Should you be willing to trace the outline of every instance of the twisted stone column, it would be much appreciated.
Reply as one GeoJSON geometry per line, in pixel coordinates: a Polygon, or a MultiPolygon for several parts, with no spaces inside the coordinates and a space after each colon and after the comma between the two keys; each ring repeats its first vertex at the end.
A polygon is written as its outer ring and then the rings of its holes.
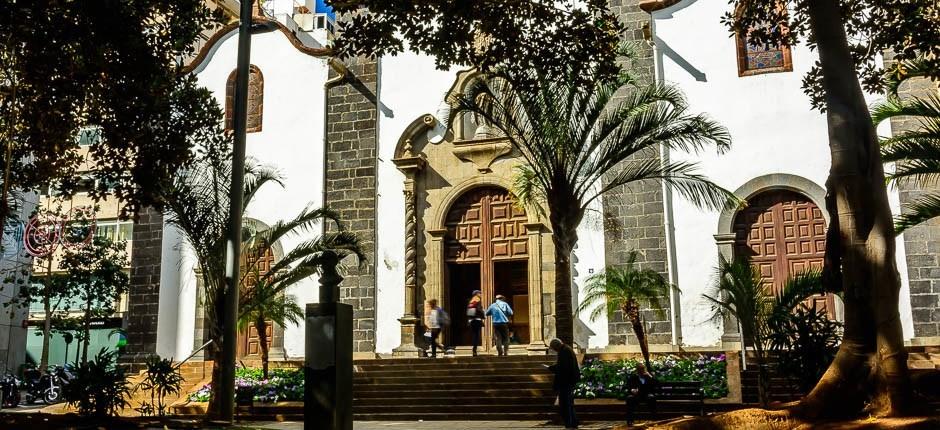
{"type": "Polygon", "coordinates": [[[404,185],[405,213],[404,270],[404,304],[403,315],[399,320],[401,327],[401,337],[400,346],[393,351],[396,356],[418,356],[421,350],[416,346],[416,335],[418,327],[418,321],[416,309],[417,271],[417,258],[418,254],[417,243],[417,216],[415,185],[415,176],[425,166],[423,157],[411,155],[410,144],[405,151],[405,157],[393,160],[401,171],[407,176],[404,185]]]}

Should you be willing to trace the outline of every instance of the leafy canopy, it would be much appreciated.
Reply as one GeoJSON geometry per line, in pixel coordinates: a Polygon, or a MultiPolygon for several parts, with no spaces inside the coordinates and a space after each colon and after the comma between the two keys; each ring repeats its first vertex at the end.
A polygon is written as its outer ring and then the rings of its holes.
{"type": "Polygon", "coordinates": [[[528,71],[534,69],[558,76],[565,70],[589,63],[598,65],[596,72],[608,78],[618,73],[616,48],[625,27],[609,9],[607,0],[529,0],[511,1],[489,0],[330,0],[336,13],[348,14],[334,46],[344,56],[376,56],[401,53],[406,47],[434,56],[439,68],[470,65],[486,72],[500,67],[508,74],[519,77],[519,82],[526,81],[528,71]]]}
{"type": "Polygon", "coordinates": [[[79,183],[78,170],[92,168],[97,184],[89,193],[96,198],[112,194],[123,200],[126,214],[134,213],[140,206],[162,204],[151,192],[189,159],[191,145],[205,135],[219,133],[221,112],[209,91],[198,86],[194,76],[179,74],[182,59],[193,55],[198,35],[220,21],[218,15],[210,11],[203,0],[119,0],[83,1],[21,0],[0,2],[0,140],[3,165],[10,168],[9,187],[30,189],[58,178],[62,194],[70,194],[79,183]],[[94,134],[91,145],[80,146],[78,140],[83,132],[94,134]]]}

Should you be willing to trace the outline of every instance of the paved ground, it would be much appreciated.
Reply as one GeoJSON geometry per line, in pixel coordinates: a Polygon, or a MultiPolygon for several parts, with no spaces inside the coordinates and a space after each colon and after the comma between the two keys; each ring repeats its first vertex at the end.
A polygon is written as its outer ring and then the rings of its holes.
{"type": "MultiPolygon", "coordinates": [[[[502,430],[535,429],[555,430],[564,428],[563,426],[551,425],[544,422],[536,421],[459,421],[391,422],[385,421],[381,422],[355,422],[354,430],[435,430],[439,429],[460,430],[474,430],[487,429],[502,430]]],[[[283,423],[252,423],[239,425],[239,430],[303,430],[303,423],[295,422],[285,422],[283,423]]],[[[583,430],[603,430],[610,429],[617,423],[589,423],[578,427],[583,430]]]]}

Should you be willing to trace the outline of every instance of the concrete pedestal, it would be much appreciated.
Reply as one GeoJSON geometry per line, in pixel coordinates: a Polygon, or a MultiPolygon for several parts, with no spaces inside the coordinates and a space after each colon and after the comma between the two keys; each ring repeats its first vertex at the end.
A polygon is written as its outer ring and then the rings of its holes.
{"type": "Polygon", "coordinates": [[[305,399],[304,414],[305,430],[352,430],[353,426],[352,400],[353,378],[352,333],[353,312],[351,305],[339,303],[307,304],[306,310],[305,371],[305,399]]]}

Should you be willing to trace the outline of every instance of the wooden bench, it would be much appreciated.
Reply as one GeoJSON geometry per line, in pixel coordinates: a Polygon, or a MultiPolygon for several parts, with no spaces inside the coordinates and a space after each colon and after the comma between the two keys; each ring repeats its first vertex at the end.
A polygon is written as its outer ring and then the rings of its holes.
{"type": "Polygon", "coordinates": [[[659,386],[655,394],[658,409],[660,404],[687,403],[694,405],[698,409],[701,416],[705,416],[703,383],[700,381],[671,381],[667,382],[659,382],[659,386]]]}

